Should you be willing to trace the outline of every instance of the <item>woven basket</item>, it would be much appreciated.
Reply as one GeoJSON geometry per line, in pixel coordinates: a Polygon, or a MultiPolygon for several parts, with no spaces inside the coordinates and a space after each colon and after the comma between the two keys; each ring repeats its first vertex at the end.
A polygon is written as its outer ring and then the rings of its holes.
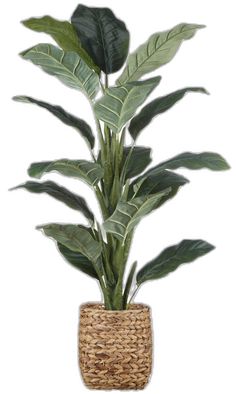
{"type": "Polygon", "coordinates": [[[91,389],[143,389],[148,382],[152,366],[152,334],[150,310],[148,306],[140,304],[133,304],[128,311],[109,311],[105,310],[102,304],[86,304],[81,306],[80,313],[79,336],[79,363],[82,377],[86,386],[91,389]]]}

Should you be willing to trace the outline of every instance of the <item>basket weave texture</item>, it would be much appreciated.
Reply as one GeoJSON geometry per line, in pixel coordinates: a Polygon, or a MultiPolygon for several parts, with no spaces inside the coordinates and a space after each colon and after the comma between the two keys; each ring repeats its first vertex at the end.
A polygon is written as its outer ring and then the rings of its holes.
{"type": "Polygon", "coordinates": [[[86,386],[91,389],[143,389],[148,382],[151,373],[152,363],[152,334],[150,310],[148,306],[140,304],[132,304],[129,310],[125,311],[109,311],[105,310],[102,304],[86,304],[81,306],[80,311],[79,338],[79,363],[82,377],[86,386]]]}

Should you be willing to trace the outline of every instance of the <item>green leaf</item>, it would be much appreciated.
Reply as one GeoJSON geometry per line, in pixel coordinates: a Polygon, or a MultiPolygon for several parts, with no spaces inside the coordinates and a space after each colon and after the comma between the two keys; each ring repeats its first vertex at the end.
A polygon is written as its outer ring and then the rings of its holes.
{"type": "Polygon", "coordinates": [[[189,92],[198,92],[207,94],[207,92],[204,88],[198,87],[191,87],[189,88],[181,89],[165,96],[156,99],[152,101],[144,107],[142,109],[138,115],[133,118],[131,122],[129,127],[129,131],[133,139],[136,140],[141,131],[148,125],[149,125],[153,118],[158,115],[168,110],[176,104],[180,100],[189,92]]]}
{"type": "Polygon", "coordinates": [[[140,182],[145,179],[149,176],[153,176],[159,174],[166,169],[177,169],[182,167],[187,169],[196,170],[206,168],[215,171],[220,171],[230,169],[229,165],[224,158],[220,155],[216,153],[209,152],[197,153],[185,152],[174,157],[157,165],[149,170],[140,177],[140,182]]]}
{"type": "Polygon", "coordinates": [[[104,228],[106,232],[111,233],[119,240],[124,242],[129,232],[139,223],[141,219],[155,209],[160,201],[165,196],[172,190],[168,189],[156,194],[148,196],[143,196],[138,198],[134,198],[126,202],[122,201],[119,202],[114,212],[104,223],[104,228]]]}
{"type": "Polygon", "coordinates": [[[39,44],[32,48],[25,51],[21,54],[24,59],[29,60],[34,64],[39,66],[47,73],[56,77],[67,86],[75,89],[82,90],[90,99],[94,98],[99,88],[99,76],[93,71],[90,68],[78,54],[74,52],[66,52],[50,44],[39,44]]]}
{"type": "MultiPolygon", "coordinates": [[[[140,146],[135,146],[130,157],[130,159],[127,166],[126,173],[126,179],[129,179],[138,175],[142,173],[151,162],[152,161],[151,156],[151,149],[146,147],[140,146]]],[[[123,167],[125,163],[125,161],[129,153],[132,148],[130,147],[125,147],[124,149],[122,162],[121,165],[123,167]]]]}
{"type": "Polygon", "coordinates": [[[182,242],[176,245],[170,247],[166,249],[158,256],[154,259],[148,263],[138,272],[137,277],[137,284],[139,285],[146,281],[155,279],[159,279],[165,276],[171,272],[177,269],[181,264],[185,263],[189,263],[213,250],[214,246],[204,241],[200,240],[183,240],[182,242]]]}
{"type": "Polygon", "coordinates": [[[161,78],[160,76],[143,81],[141,81],[128,83],[122,86],[106,89],[105,95],[101,99],[96,102],[94,107],[95,111],[97,117],[111,128],[115,133],[119,133],[128,121],[132,118],[136,111],[139,106],[142,105],[148,96],[160,82],[161,78]]]}
{"type": "Polygon", "coordinates": [[[45,235],[52,238],[61,244],[73,251],[81,253],[91,261],[95,264],[101,253],[101,246],[99,242],[95,241],[88,230],[84,227],[69,224],[65,225],[54,223],[51,224],[43,225],[37,227],[37,229],[41,229],[44,231],[45,235]]]}
{"type": "Polygon", "coordinates": [[[76,30],[83,47],[89,54],[96,64],[107,74],[113,73],[119,70],[123,65],[127,57],[129,46],[129,33],[124,23],[116,17],[110,9],[106,8],[95,8],[87,7],[83,5],[79,5],[73,14],[71,20],[76,30]]]}
{"type": "Polygon", "coordinates": [[[127,303],[129,295],[133,281],[135,272],[136,270],[137,264],[137,260],[136,263],[135,261],[131,267],[130,273],[129,273],[126,284],[123,296],[123,308],[126,309],[127,305],[127,303]]]}
{"type": "Polygon", "coordinates": [[[71,250],[63,245],[59,243],[57,243],[59,251],[67,261],[69,263],[77,269],[88,275],[93,278],[97,279],[98,280],[99,279],[91,261],[86,257],[82,254],[78,252],[75,252],[71,250]]]}
{"type": "Polygon", "coordinates": [[[33,163],[28,170],[29,177],[37,178],[41,178],[44,173],[47,173],[52,171],[56,171],[65,176],[79,178],[83,180],[92,186],[97,184],[103,176],[103,170],[99,164],[91,162],[84,160],[76,160],[60,159],[62,160],[43,162],[33,163]]]}
{"type": "Polygon", "coordinates": [[[144,75],[153,71],[172,60],[183,41],[192,38],[198,29],[206,27],[202,25],[181,23],[168,31],[153,34],[148,40],[147,42],[142,45],[133,53],[129,55],[125,69],[117,82],[118,84],[122,84],[140,79],[144,75]]]}
{"type": "Polygon", "coordinates": [[[40,101],[28,96],[16,96],[12,99],[19,102],[28,103],[32,103],[47,110],[52,114],[62,121],[63,123],[67,125],[75,128],[88,142],[91,148],[92,149],[93,149],[95,141],[95,139],[92,131],[90,126],[83,120],[65,111],[62,107],[54,105],[52,105],[43,101],[40,101]]]}
{"type": "Polygon", "coordinates": [[[14,190],[23,188],[30,192],[35,193],[45,193],[54,198],[64,203],[69,207],[73,209],[77,210],[83,213],[88,220],[92,222],[94,221],[94,216],[90,209],[89,209],[85,199],[71,192],[67,189],[51,181],[47,181],[43,183],[33,182],[34,181],[29,181],[14,188],[10,190],[14,190]]]}
{"type": "Polygon", "coordinates": [[[49,34],[64,51],[70,51],[78,53],[82,59],[86,62],[89,67],[99,73],[99,69],[94,63],[91,58],[88,54],[82,47],[75,29],[71,23],[67,21],[60,21],[53,18],[49,16],[45,16],[40,18],[31,18],[22,22],[24,26],[34,31],[49,34]]]}

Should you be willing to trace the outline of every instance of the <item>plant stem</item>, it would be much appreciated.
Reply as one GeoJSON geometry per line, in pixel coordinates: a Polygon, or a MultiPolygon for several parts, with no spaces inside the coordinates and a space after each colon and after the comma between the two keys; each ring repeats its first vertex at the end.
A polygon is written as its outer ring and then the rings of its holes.
{"type": "Polygon", "coordinates": [[[137,285],[137,286],[134,291],[130,298],[128,303],[127,304],[127,308],[128,310],[129,306],[136,295],[139,289],[140,285],[137,285]]]}

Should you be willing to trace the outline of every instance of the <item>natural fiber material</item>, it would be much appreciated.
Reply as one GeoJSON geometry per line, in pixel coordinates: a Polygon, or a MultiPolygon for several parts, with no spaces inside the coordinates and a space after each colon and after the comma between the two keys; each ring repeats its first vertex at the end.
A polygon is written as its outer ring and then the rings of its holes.
{"type": "Polygon", "coordinates": [[[111,311],[105,310],[102,304],[87,304],[81,306],[80,314],[79,337],[79,362],[82,375],[85,385],[91,389],[143,389],[148,382],[152,366],[152,333],[150,311],[148,306],[140,304],[135,304],[131,305],[129,310],[123,311],[111,311]]]}

